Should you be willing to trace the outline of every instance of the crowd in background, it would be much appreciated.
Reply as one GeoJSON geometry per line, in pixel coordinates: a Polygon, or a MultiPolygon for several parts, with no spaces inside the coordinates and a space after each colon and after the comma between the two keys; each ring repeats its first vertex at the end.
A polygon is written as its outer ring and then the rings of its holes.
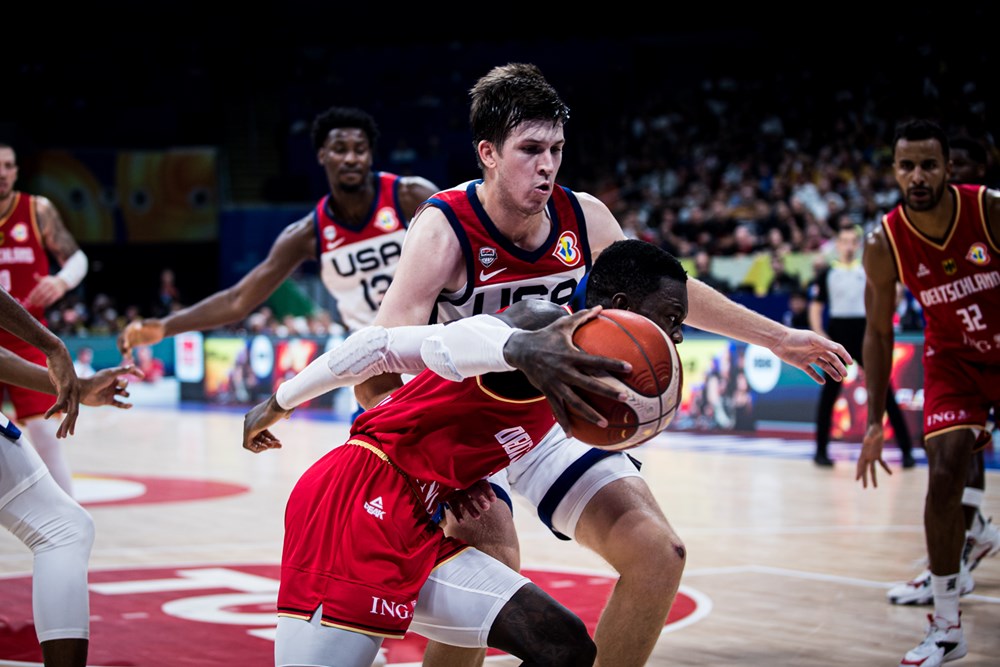
{"type": "MultiPolygon", "coordinates": [[[[671,54],[645,59],[637,46],[631,60],[612,72],[594,45],[578,51],[590,60],[538,59],[572,108],[560,184],[593,193],[607,203],[627,234],[659,245],[686,261],[693,274],[730,295],[748,289],[712,268],[716,261],[765,254],[772,272],[767,291],[791,296],[806,289],[813,269],[824,262],[837,226],[849,221],[868,230],[897,203],[899,194],[890,169],[893,124],[909,115],[937,117],[952,133],[980,140],[989,152],[991,183],[995,183],[1000,160],[989,114],[988,97],[976,70],[954,60],[974,53],[899,41],[898,48],[918,53],[905,68],[873,58],[862,74],[834,64],[824,66],[778,61],[730,76],[691,76],[698,68],[675,61],[685,47],[681,41],[671,54]],[[808,255],[809,263],[787,261],[793,255],[808,255]]],[[[375,114],[383,133],[375,167],[398,173],[428,176],[443,188],[478,175],[466,133],[467,84],[492,65],[490,45],[449,59],[445,67],[415,46],[405,51],[413,66],[426,65],[427,77],[391,76],[371,64],[371,105],[359,90],[349,99],[375,114]],[[390,105],[382,93],[391,83],[398,106],[390,105]]],[[[297,198],[305,211],[324,191],[323,177],[306,138],[312,114],[332,103],[328,91],[337,89],[322,47],[313,45],[310,57],[285,70],[285,107],[271,140],[279,147],[284,178],[261,185],[262,196],[282,202],[297,198]]],[[[165,302],[152,284],[148,304],[117,303],[113,294],[88,294],[85,284],[50,313],[50,323],[58,333],[112,334],[133,317],[154,315],[183,304],[185,296],[175,293],[165,302]]],[[[335,314],[275,316],[273,304],[267,304],[238,328],[278,333],[337,330],[335,314]]],[[[718,41],[698,46],[724,54],[718,41]]],[[[306,282],[315,278],[307,272],[292,278],[306,282]]]]}

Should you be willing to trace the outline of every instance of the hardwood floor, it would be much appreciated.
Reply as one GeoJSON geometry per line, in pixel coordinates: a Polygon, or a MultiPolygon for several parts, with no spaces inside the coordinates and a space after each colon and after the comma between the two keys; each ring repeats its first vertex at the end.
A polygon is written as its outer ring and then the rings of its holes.
{"type": "MultiPolygon", "coordinates": [[[[924,551],[922,517],[927,468],[923,466],[881,477],[879,489],[864,489],[854,480],[853,445],[837,443],[832,453],[841,459],[832,470],[813,466],[810,442],[695,435],[670,432],[635,451],[643,460],[642,470],[671,523],[685,541],[689,556],[682,589],[688,616],[665,629],[648,664],[653,666],[796,667],[894,665],[923,638],[928,607],[892,607],[884,595],[890,585],[919,573],[924,551]]],[[[67,444],[78,494],[95,519],[98,534],[91,558],[92,590],[111,590],[102,573],[204,567],[221,568],[257,564],[275,569],[280,557],[284,502],[298,475],[327,449],[341,443],[346,431],[344,424],[295,416],[273,430],[285,443],[284,449],[255,456],[241,449],[242,413],[137,407],[129,411],[84,409],[75,435],[67,444]]],[[[550,579],[553,595],[566,593],[572,601],[574,587],[614,582],[614,574],[600,558],[574,543],[555,540],[521,499],[514,500],[525,571],[567,573],[550,579]]],[[[976,590],[962,599],[963,619],[970,654],[955,665],[982,667],[1000,665],[1000,557],[986,559],[975,572],[976,590]]],[[[0,533],[0,592],[22,590],[31,568],[30,552],[6,531],[0,533]]],[[[133,611],[115,627],[136,635],[170,632],[157,615],[185,614],[189,624],[199,614],[165,602],[159,610],[133,611]]],[[[267,607],[268,585],[257,593],[248,642],[260,642],[256,664],[269,665],[267,607]]],[[[92,664],[103,664],[102,642],[120,641],[111,629],[103,630],[110,609],[102,599],[93,601],[92,664]]],[[[175,649],[188,657],[163,664],[215,666],[205,650],[182,640],[175,649]]],[[[1000,517],[1000,472],[989,472],[983,514],[1000,517]]],[[[390,653],[391,664],[418,664],[411,653],[390,653]]],[[[239,626],[242,621],[205,616],[201,622],[239,626]]],[[[0,629],[19,613],[0,607],[0,629]]],[[[33,664],[5,657],[0,634],[0,665],[33,664]]],[[[490,665],[515,665],[511,657],[490,657],[490,665]]],[[[154,666],[150,660],[137,657],[129,664],[154,666]]]]}

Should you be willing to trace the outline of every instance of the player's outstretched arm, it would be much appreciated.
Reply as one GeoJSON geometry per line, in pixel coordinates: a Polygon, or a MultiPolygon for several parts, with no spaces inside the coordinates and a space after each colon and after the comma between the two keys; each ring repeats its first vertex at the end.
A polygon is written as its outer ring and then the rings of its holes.
{"type": "Polygon", "coordinates": [[[882,456],[884,442],[883,423],[885,412],[886,394],[889,384],[894,343],[893,315],[895,311],[898,279],[895,263],[888,240],[879,228],[867,235],[863,259],[866,276],[865,300],[866,322],[863,346],[865,381],[868,392],[866,431],[857,463],[856,480],[861,480],[863,487],[867,487],[869,473],[873,487],[877,487],[877,470],[880,466],[888,475],[892,472],[882,456]]]}
{"type": "Polygon", "coordinates": [[[246,317],[282,284],[303,261],[315,258],[315,234],[312,227],[312,217],[308,216],[285,228],[276,240],[266,258],[234,285],[164,318],[147,318],[129,323],[118,336],[117,345],[122,355],[129,358],[135,346],[156,344],[165,338],[184,332],[210,329],[239,321],[246,317]]]}
{"type": "Polygon", "coordinates": [[[685,322],[692,326],[748,343],[767,347],[785,362],[802,370],[818,383],[822,384],[826,381],[812,366],[818,367],[835,380],[840,381],[846,376],[846,364],[853,363],[851,357],[843,346],[812,331],[793,329],[742,306],[695,278],[689,278],[687,283],[689,296],[689,312],[685,322]]]}
{"type": "MultiPolygon", "coordinates": [[[[62,438],[73,434],[79,410],[80,388],[71,357],[63,342],[53,333],[32,316],[4,290],[0,288],[0,325],[9,332],[41,350],[47,357],[48,377],[57,397],[55,403],[45,414],[45,418],[62,411],[65,415],[57,431],[57,437],[62,438]]],[[[11,368],[9,363],[3,367],[11,368]]]]}
{"type": "Polygon", "coordinates": [[[132,408],[132,404],[121,400],[129,397],[128,387],[129,381],[128,376],[134,376],[140,378],[146,377],[142,370],[131,364],[125,364],[97,371],[92,377],[80,379],[81,393],[81,403],[92,407],[110,406],[122,409],[132,408]]]}
{"type": "Polygon", "coordinates": [[[53,256],[61,268],[57,275],[36,276],[37,283],[26,298],[26,303],[30,306],[46,308],[64,296],[66,292],[78,286],[86,276],[89,267],[87,258],[64,224],[58,211],[49,199],[38,195],[35,199],[36,207],[36,218],[43,245],[53,256]]]}

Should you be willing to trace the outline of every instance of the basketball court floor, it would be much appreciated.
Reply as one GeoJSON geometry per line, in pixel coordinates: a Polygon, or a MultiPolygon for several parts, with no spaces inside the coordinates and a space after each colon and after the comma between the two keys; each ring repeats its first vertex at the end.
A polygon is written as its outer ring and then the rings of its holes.
{"type": "MultiPolygon", "coordinates": [[[[689,557],[680,594],[648,665],[658,666],[767,667],[892,666],[923,638],[928,607],[895,607],[885,602],[887,588],[920,572],[924,548],[921,516],[927,480],[924,464],[902,471],[896,450],[889,450],[894,475],[881,475],[878,489],[863,489],[853,476],[857,444],[833,443],[834,469],[816,468],[810,441],[669,432],[637,449],[646,477],[671,522],[686,543],[689,557]]],[[[297,477],[322,453],[345,440],[346,424],[297,414],[272,429],[286,443],[283,449],[255,455],[241,449],[242,411],[138,407],[128,411],[85,408],[68,446],[78,496],[96,520],[97,536],[91,560],[92,666],[151,667],[265,667],[272,664],[274,613],[284,502],[297,477]]],[[[514,501],[525,572],[592,625],[616,577],[600,558],[573,543],[556,540],[520,500],[514,501]]],[[[0,665],[40,664],[30,612],[30,553],[4,530],[0,542],[0,665]]],[[[983,667],[1000,665],[1000,558],[986,559],[974,573],[977,588],[961,602],[970,654],[957,665],[983,667]]],[[[418,665],[423,643],[418,637],[385,643],[389,665],[418,665]]],[[[1000,471],[989,470],[983,514],[1000,519],[1000,471]]],[[[488,664],[504,667],[518,663],[508,656],[491,653],[488,664]]]]}

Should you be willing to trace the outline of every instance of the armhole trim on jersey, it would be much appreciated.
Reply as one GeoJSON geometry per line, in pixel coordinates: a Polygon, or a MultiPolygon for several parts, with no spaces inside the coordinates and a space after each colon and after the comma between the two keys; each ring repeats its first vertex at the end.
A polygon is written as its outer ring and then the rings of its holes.
{"type": "Polygon", "coordinates": [[[593,260],[590,245],[586,218],[578,199],[572,191],[565,187],[561,186],[557,186],[566,196],[574,212],[577,221],[577,225],[579,240],[584,257],[585,265],[587,272],[591,269],[593,264],[593,260]]]}
{"type": "Polygon", "coordinates": [[[902,269],[902,265],[897,244],[888,221],[888,213],[882,217],[882,228],[885,234],[891,250],[897,274],[897,280],[905,285],[906,283],[902,269]]]}
{"type": "Polygon", "coordinates": [[[473,292],[475,284],[471,243],[453,208],[443,200],[436,197],[426,200],[425,205],[432,206],[439,209],[445,216],[457,238],[461,248],[466,268],[466,285],[462,294],[456,298],[451,298],[443,294],[438,296],[436,301],[460,305],[468,301],[473,292]]]}
{"type": "Polygon", "coordinates": [[[979,205],[979,215],[985,238],[991,247],[996,252],[1000,252],[1000,240],[995,238],[990,227],[989,213],[987,196],[989,189],[985,186],[980,186],[979,192],[977,198],[979,205]]]}

